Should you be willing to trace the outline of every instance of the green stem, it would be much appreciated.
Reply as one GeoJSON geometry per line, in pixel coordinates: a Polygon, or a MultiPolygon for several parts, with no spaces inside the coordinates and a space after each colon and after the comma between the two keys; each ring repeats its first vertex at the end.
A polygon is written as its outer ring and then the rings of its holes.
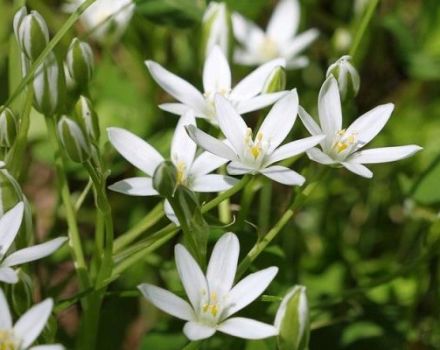
{"type": "Polygon", "coordinates": [[[195,350],[199,349],[202,342],[203,341],[192,341],[186,345],[183,349],[184,350],[195,350]]]}
{"type": "Polygon", "coordinates": [[[249,210],[256,192],[257,182],[257,177],[252,177],[250,181],[248,182],[244,188],[241,198],[240,206],[240,210],[238,214],[237,223],[237,228],[242,229],[245,221],[249,216],[249,210]]]}
{"type": "Polygon", "coordinates": [[[260,196],[259,209],[258,227],[260,232],[264,232],[268,229],[270,222],[270,216],[272,205],[271,206],[272,198],[272,182],[264,179],[263,185],[260,196]]]}

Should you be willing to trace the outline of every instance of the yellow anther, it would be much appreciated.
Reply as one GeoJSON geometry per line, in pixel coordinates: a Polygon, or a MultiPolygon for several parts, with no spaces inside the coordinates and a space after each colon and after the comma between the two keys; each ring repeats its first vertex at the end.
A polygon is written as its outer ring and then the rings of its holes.
{"type": "Polygon", "coordinates": [[[256,145],[255,145],[251,147],[250,150],[251,153],[254,158],[257,159],[261,153],[261,149],[260,146],[256,145]]]}
{"type": "Polygon", "coordinates": [[[263,134],[264,133],[258,132],[256,139],[257,141],[261,142],[263,138],[263,134]]]}
{"type": "Polygon", "coordinates": [[[177,172],[176,178],[177,184],[181,185],[185,185],[186,183],[186,166],[184,162],[183,161],[179,161],[176,166],[177,172]]]}
{"type": "Polygon", "coordinates": [[[14,339],[12,333],[8,331],[0,331],[0,350],[17,350],[17,344],[14,339]]]}
{"type": "Polygon", "coordinates": [[[339,142],[336,144],[337,152],[340,153],[344,151],[344,150],[348,148],[348,144],[344,142],[339,142]]]}

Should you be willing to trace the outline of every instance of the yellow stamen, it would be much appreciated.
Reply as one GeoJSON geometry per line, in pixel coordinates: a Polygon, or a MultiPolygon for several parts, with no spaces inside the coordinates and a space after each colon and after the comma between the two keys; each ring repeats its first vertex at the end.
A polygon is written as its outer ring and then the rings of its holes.
{"type": "Polygon", "coordinates": [[[184,162],[183,161],[179,161],[177,164],[176,169],[177,167],[177,174],[176,178],[177,184],[181,185],[185,185],[187,180],[186,177],[186,166],[184,162]]]}
{"type": "Polygon", "coordinates": [[[214,317],[216,317],[219,311],[217,303],[217,294],[214,292],[212,292],[210,296],[210,302],[203,305],[202,308],[203,312],[209,312],[214,317]]]}
{"type": "Polygon", "coordinates": [[[14,341],[12,333],[9,331],[0,330],[0,350],[17,350],[17,343],[14,341]]]}

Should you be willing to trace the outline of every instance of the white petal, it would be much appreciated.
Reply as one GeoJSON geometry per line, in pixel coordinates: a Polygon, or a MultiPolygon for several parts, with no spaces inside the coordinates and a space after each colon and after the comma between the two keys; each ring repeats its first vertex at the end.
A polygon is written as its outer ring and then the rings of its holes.
{"type": "Polygon", "coordinates": [[[329,138],[333,139],[337,132],[341,130],[342,126],[342,115],[340,97],[337,83],[334,77],[331,74],[324,83],[320,90],[318,102],[319,117],[322,130],[329,138]]]}
{"type": "Polygon", "coordinates": [[[2,282],[10,284],[14,284],[18,282],[18,276],[16,272],[11,268],[7,267],[0,267],[0,282],[2,282]]]}
{"type": "Polygon", "coordinates": [[[274,151],[270,156],[266,166],[279,161],[285,159],[298,155],[308,150],[316,145],[326,137],[323,135],[316,135],[291,142],[281,146],[274,151]]]}
{"type": "Polygon", "coordinates": [[[230,335],[246,339],[262,339],[278,335],[277,329],[274,326],[251,319],[240,317],[235,317],[227,320],[218,326],[217,329],[222,332],[230,335]]]}
{"type": "Polygon", "coordinates": [[[236,38],[242,45],[251,47],[256,41],[261,40],[265,37],[265,33],[256,25],[236,12],[232,14],[232,19],[234,35],[236,38]]]}
{"type": "Polygon", "coordinates": [[[207,270],[207,279],[210,292],[216,292],[219,299],[226,295],[230,290],[233,284],[237,267],[240,247],[237,236],[231,232],[227,232],[217,242],[215,245],[210,258],[207,270]]]}
{"type": "Polygon", "coordinates": [[[237,156],[232,149],[223,142],[211,136],[199,129],[193,126],[186,127],[186,129],[190,137],[202,148],[207,151],[224,159],[233,160],[237,159],[237,156]]]}
{"type": "Polygon", "coordinates": [[[66,349],[60,344],[51,344],[49,345],[42,345],[34,346],[28,349],[31,350],[62,350],[66,349]]]}
{"type": "Polygon", "coordinates": [[[305,110],[302,106],[299,106],[298,110],[298,114],[303,124],[308,131],[311,135],[319,135],[323,133],[321,129],[317,123],[315,121],[305,110]]]}
{"type": "Polygon", "coordinates": [[[274,105],[264,120],[258,132],[262,136],[265,141],[269,142],[269,146],[266,153],[272,153],[285,139],[292,129],[297,116],[298,108],[298,96],[295,89],[287,94],[274,105]]]}
{"type": "Polygon", "coordinates": [[[11,329],[12,327],[12,319],[9,308],[6,298],[2,289],[0,289],[0,311],[1,309],[0,316],[0,329],[3,330],[11,329]]]}
{"type": "Polygon", "coordinates": [[[124,129],[111,127],[113,128],[107,128],[109,140],[119,153],[128,161],[133,165],[148,175],[153,176],[154,172],[158,165],[164,161],[163,157],[150,145],[139,137],[124,129]]]}
{"type": "Polygon", "coordinates": [[[385,147],[381,148],[377,148],[361,151],[355,153],[347,160],[352,163],[370,164],[379,163],[392,162],[410,157],[422,149],[422,147],[415,145],[405,145],[407,146],[385,147]]]}
{"type": "Polygon", "coordinates": [[[185,126],[190,125],[195,125],[195,119],[194,115],[192,111],[189,111],[180,117],[173,136],[171,147],[171,158],[174,164],[174,165],[178,166],[179,162],[183,162],[187,170],[191,168],[195,155],[197,147],[196,143],[191,139],[186,131],[185,126]]]}
{"type": "Polygon", "coordinates": [[[22,342],[20,343],[21,347],[25,349],[31,345],[37,338],[40,334],[44,328],[51,313],[53,307],[53,303],[52,299],[46,299],[46,300],[34,306],[25,313],[16,323],[14,327],[14,332],[16,335],[22,342]]]}
{"type": "Polygon", "coordinates": [[[10,267],[30,262],[49,256],[57,250],[67,241],[67,237],[60,237],[50,241],[40,244],[19,250],[13,253],[6,258],[3,263],[4,266],[10,267]]]}
{"type": "Polygon", "coordinates": [[[355,120],[346,131],[347,135],[354,134],[358,142],[356,149],[358,149],[364,146],[374,138],[382,129],[385,125],[389,119],[394,108],[394,104],[388,103],[390,104],[381,105],[367,112],[355,120]]]}
{"type": "Polygon", "coordinates": [[[153,187],[152,182],[152,178],[144,177],[134,177],[119,181],[107,187],[111,190],[128,195],[137,196],[149,196],[158,195],[158,193],[153,187]]]}
{"type": "Polygon", "coordinates": [[[161,310],[173,316],[183,320],[189,321],[194,319],[194,314],[193,310],[190,305],[186,301],[170,292],[164,289],[150,284],[145,283],[138,286],[138,288],[142,293],[145,298],[154,305],[161,310]]]}
{"type": "Polygon", "coordinates": [[[275,8],[271,17],[268,24],[266,32],[269,36],[279,44],[283,44],[296,33],[299,25],[300,15],[300,8],[298,0],[280,0],[275,8]]]}
{"type": "Polygon", "coordinates": [[[295,56],[293,57],[292,57],[286,61],[286,69],[290,70],[294,69],[298,69],[303,68],[309,65],[309,59],[305,56],[295,56]]]}
{"type": "Polygon", "coordinates": [[[202,295],[208,293],[208,288],[206,279],[202,271],[197,263],[183,245],[177,244],[175,248],[175,257],[177,269],[181,280],[187,295],[194,309],[197,313],[201,306],[202,295]]]}
{"type": "Polygon", "coordinates": [[[348,161],[346,162],[341,163],[346,169],[360,176],[367,178],[371,178],[373,177],[373,173],[366,167],[363,165],[359,163],[349,162],[348,161]]]}
{"type": "Polygon", "coordinates": [[[260,56],[251,51],[248,51],[244,49],[239,48],[235,48],[233,56],[234,62],[241,65],[251,66],[255,66],[261,64],[262,60],[260,56]]]}
{"type": "Polygon", "coordinates": [[[243,114],[261,109],[270,105],[277,101],[281,98],[285,96],[287,92],[285,90],[280,92],[262,94],[247,100],[243,100],[237,103],[236,107],[237,113],[243,114]]]}
{"type": "Polygon", "coordinates": [[[319,35],[319,31],[315,29],[310,29],[298,35],[282,47],[282,53],[285,58],[289,61],[300,53],[312,43],[319,35]]]}
{"type": "Polygon", "coordinates": [[[172,114],[175,114],[180,116],[187,112],[188,110],[192,110],[192,108],[184,104],[180,103],[164,103],[157,106],[161,109],[172,114]]]}
{"type": "Polygon", "coordinates": [[[201,93],[192,85],[176,75],[168,71],[158,64],[152,61],[145,61],[146,64],[154,80],[168,93],[179,101],[189,106],[199,113],[204,113],[205,105],[205,101],[201,93]]]}
{"type": "Polygon", "coordinates": [[[220,192],[225,191],[229,189],[238,182],[238,180],[229,176],[222,175],[218,174],[209,174],[201,176],[195,178],[191,184],[191,190],[195,192],[220,192]]]}
{"type": "Polygon", "coordinates": [[[240,101],[249,99],[261,93],[267,79],[274,69],[278,67],[285,67],[285,59],[279,58],[268,62],[259,67],[252,72],[248,75],[235,86],[232,90],[230,95],[230,99],[240,101]]]}
{"type": "Polygon", "coordinates": [[[4,256],[10,247],[16,236],[21,225],[22,220],[24,211],[24,203],[20,202],[15,206],[4,214],[0,219],[0,256],[4,256]]]}
{"type": "Polygon", "coordinates": [[[215,170],[226,163],[228,160],[205,151],[198,156],[195,160],[190,170],[190,174],[197,177],[198,176],[205,175],[215,170]]]}
{"type": "Polygon", "coordinates": [[[237,312],[245,307],[258,298],[273,280],[278,271],[278,267],[270,267],[249,275],[235,285],[229,294],[230,305],[226,313],[225,318],[237,312]]]}
{"type": "Polygon", "coordinates": [[[165,200],[164,203],[164,211],[167,218],[172,222],[177,225],[180,225],[180,223],[171,205],[168,200],[165,200]]]}
{"type": "Polygon", "coordinates": [[[184,326],[183,331],[187,338],[191,340],[192,341],[196,341],[208,338],[215,334],[216,330],[214,327],[210,327],[206,325],[196,322],[187,322],[184,326]]]}
{"type": "Polygon", "coordinates": [[[204,65],[203,72],[203,84],[205,92],[210,93],[219,92],[228,92],[231,87],[231,73],[230,69],[229,64],[224,54],[220,48],[216,44],[212,49],[207,58],[204,65]]]}
{"type": "Polygon", "coordinates": [[[228,174],[233,175],[241,175],[249,173],[254,173],[257,171],[253,168],[251,168],[239,162],[232,162],[228,164],[227,169],[228,174]]]}
{"type": "Polygon", "coordinates": [[[316,148],[312,148],[307,151],[307,156],[312,160],[319,163],[326,165],[335,164],[336,162],[330,157],[319,149],[315,147],[316,148]]]}
{"type": "Polygon", "coordinates": [[[301,186],[305,182],[305,178],[296,172],[288,168],[276,165],[260,170],[261,173],[267,177],[275,181],[285,185],[296,185],[301,186]]]}

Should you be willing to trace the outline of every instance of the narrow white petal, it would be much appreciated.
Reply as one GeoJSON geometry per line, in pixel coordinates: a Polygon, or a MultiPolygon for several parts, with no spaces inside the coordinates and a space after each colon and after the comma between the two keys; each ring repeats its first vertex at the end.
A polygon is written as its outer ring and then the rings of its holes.
{"type": "Polygon", "coordinates": [[[251,168],[239,162],[232,162],[228,164],[227,169],[228,174],[233,175],[241,175],[249,173],[254,173],[257,171],[253,168],[251,168]]]}
{"type": "Polygon", "coordinates": [[[292,186],[296,185],[299,186],[303,185],[305,181],[305,178],[296,172],[288,168],[279,165],[276,165],[260,170],[262,174],[271,179],[282,184],[292,186]]]}
{"type": "Polygon", "coordinates": [[[279,44],[283,44],[296,33],[299,25],[300,15],[300,8],[298,0],[280,0],[275,8],[271,17],[268,24],[266,32],[269,36],[279,44]]]}
{"type": "Polygon", "coordinates": [[[223,142],[211,136],[199,129],[193,126],[186,127],[189,136],[200,146],[200,147],[209,152],[222,158],[229,160],[233,160],[237,159],[236,153],[228,146],[223,142]]]}
{"type": "Polygon", "coordinates": [[[187,322],[184,326],[183,331],[186,337],[192,341],[196,341],[208,338],[215,334],[216,330],[216,328],[212,327],[196,322],[187,322]]]}
{"type": "Polygon", "coordinates": [[[183,320],[189,321],[194,319],[194,313],[191,307],[188,302],[168,291],[164,289],[150,284],[145,283],[138,286],[138,288],[146,299],[158,308],[163,311],[173,316],[183,320]]]}
{"type": "Polygon", "coordinates": [[[52,299],[46,299],[46,300],[34,306],[25,313],[16,323],[14,327],[14,332],[18,338],[22,341],[20,344],[22,348],[26,349],[35,341],[40,334],[44,328],[46,324],[51,313],[53,307],[53,303],[52,299]]]}
{"type": "Polygon", "coordinates": [[[389,119],[394,108],[394,104],[388,103],[390,104],[381,105],[367,112],[354,121],[346,131],[347,135],[354,134],[359,145],[355,148],[358,149],[364,146],[374,138],[382,129],[385,125],[389,119]]]}
{"type": "Polygon", "coordinates": [[[281,146],[274,151],[270,156],[266,166],[272,164],[281,160],[289,158],[300,154],[306,151],[315,146],[326,137],[323,135],[315,135],[317,136],[312,136],[295,141],[286,144],[281,146]]]}
{"type": "Polygon", "coordinates": [[[308,66],[310,61],[309,58],[303,55],[304,56],[296,56],[289,58],[286,62],[286,68],[289,70],[298,69],[303,68],[308,66]]]}
{"type": "Polygon", "coordinates": [[[227,294],[230,290],[233,284],[237,267],[238,257],[239,257],[240,245],[237,236],[231,232],[227,232],[217,242],[215,245],[210,258],[207,270],[207,279],[210,292],[217,292],[219,300],[220,299],[227,294]]]}
{"type": "Polygon", "coordinates": [[[269,142],[269,146],[266,153],[272,153],[285,139],[292,129],[297,116],[299,103],[297,91],[293,90],[287,94],[274,105],[264,120],[258,132],[262,136],[265,141],[269,142]]]}
{"type": "Polygon", "coordinates": [[[203,70],[203,83],[204,89],[206,93],[223,92],[221,91],[227,92],[231,89],[231,73],[230,69],[229,64],[224,54],[220,48],[216,44],[211,50],[205,62],[203,70]]]}
{"type": "Polygon", "coordinates": [[[319,149],[315,147],[310,149],[307,152],[307,156],[312,160],[321,164],[328,165],[335,164],[336,162],[330,157],[325,153],[319,149]]]}
{"type": "Polygon", "coordinates": [[[278,271],[278,267],[270,267],[249,275],[236,284],[231,291],[228,299],[230,303],[225,316],[225,318],[237,312],[245,307],[258,298],[273,280],[278,271]]]}
{"type": "Polygon", "coordinates": [[[329,138],[333,138],[336,134],[342,127],[342,117],[341,104],[338,86],[335,79],[331,74],[324,83],[320,91],[318,100],[318,104],[319,116],[321,127],[323,131],[329,138]]]}
{"type": "Polygon", "coordinates": [[[158,64],[152,61],[145,61],[146,64],[154,80],[168,93],[179,101],[189,106],[199,113],[203,112],[205,107],[205,101],[201,93],[192,85],[176,75],[168,71],[158,64]]]}
{"type": "Polygon", "coordinates": [[[180,116],[187,112],[188,110],[192,110],[192,108],[184,104],[180,103],[164,103],[157,106],[161,109],[172,114],[175,114],[180,116]]]}
{"type": "Polygon", "coordinates": [[[265,35],[261,28],[260,28],[252,22],[248,20],[236,12],[232,14],[233,31],[236,38],[242,45],[246,46],[250,46],[251,42],[254,42],[258,38],[263,39],[265,35]]]}
{"type": "Polygon", "coordinates": [[[262,60],[260,56],[255,54],[254,52],[239,48],[235,48],[233,56],[234,62],[241,65],[250,66],[254,66],[258,65],[262,63],[262,60]]]}
{"type": "Polygon", "coordinates": [[[240,317],[235,317],[227,320],[218,326],[217,329],[222,332],[227,334],[241,338],[248,339],[262,339],[274,336],[276,336],[278,333],[277,329],[272,325],[260,322],[252,319],[240,317]]]}
{"type": "Polygon", "coordinates": [[[10,312],[10,311],[6,298],[2,289],[0,289],[0,311],[1,309],[0,316],[0,329],[4,330],[13,328],[12,327],[12,318],[10,312]]]}
{"type": "Polygon", "coordinates": [[[158,195],[158,193],[153,187],[152,182],[152,178],[144,177],[134,177],[119,181],[109,186],[108,188],[113,191],[128,195],[135,196],[151,196],[158,195]]]}
{"type": "Polygon", "coordinates": [[[20,202],[15,206],[4,214],[0,219],[0,256],[4,256],[10,247],[16,236],[21,225],[22,220],[24,211],[24,203],[20,202]]]}
{"type": "Polygon", "coordinates": [[[381,148],[377,148],[361,151],[355,153],[349,157],[348,161],[352,163],[372,164],[379,163],[391,162],[403,159],[410,157],[422,149],[422,147],[415,145],[405,145],[407,146],[385,147],[381,148]]]}
{"type": "Polygon", "coordinates": [[[310,29],[298,35],[282,48],[283,55],[288,61],[299,54],[305,49],[314,41],[316,40],[319,35],[319,31],[315,29],[310,29]]]}
{"type": "Polygon", "coordinates": [[[186,131],[185,126],[190,125],[195,125],[196,124],[194,115],[192,111],[188,111],[180,117],[173,136],[171,147],[171,158],[174,164],[178,166],[180,162],[183,162],[187,170],[191,168],[195,155],[197,147],[196,143],[191,139],[186,131]]]}
{"type": "Polygon", "coordinates": [[[201,305],[201,300],[203,293],[208,293],[208,288],[206,279],[202,271],[197,263],[183,245],[177,244],[175,248],[175,257],[177,269],[181,280],[187,295],[194,309],[197,313],[201,305]]]}
{"type": "Polygon", "coordinates": [[[287,91],[282,91],[280,92],[262,94],[252,98],[238,102],[236,106],[237,113],[243,114],[261,109],[270,105],[274,103],[286,95],[287,91]]]}
{"type": "Polygon", "coordinates": [[[28,349],[31,350],[62,350],[66,349],[60,344],[51,344],[49,345],[40,345],[34,346],[28,349]]]}
{"type": "Polygon", "coordinates": [[[229,189],[238,182],[238,180],[229,176],[222,175],[218,174],[207,174],[209,175],[204,175],[196,177],[191,184],[191,189],[195,192],[220,192],[225,191],[229,189]]]}
{"type": "Polygon", "coordinates": [[[306,111],[302,106],[299,106],[298,110],[298,114],[303,124],[308,131],[311,135],[319,135],[323,133],[321,129],[317,123],[315,121],[306,111]]]}
{"type": "Polygon", "coordinates": [[[113,128],[107,128],[109,140],[115,148],[126,160],[149,176],[153,176],[155,169],[160,163],[164,161],[163,157],[150,145],[139,137],[124,129],[111,127],[113,128]]]}
{"type": "Polygon", "coordinates": [[[190,173],[193,176],[198,176],[205,175],[215,170],[226,163],[228,160],[205,151],[198,156],[195,160],[191,168],[190,173]]]}
{"type": "Polygon", "coordinates": [[[11,267],[25,263],[31,262],[48,256],[55,252],[57,250],[67,241],[67,237],[60,237],[50,241],[40,244],[19,250],[13,253],[6,258],[3,263],[4,266],[11,267]]]}
{"type": "Polygon", "coordinates": [[[373,177],[373,173],[366,167],[363,165],[359,163],[351,162],[346,161],[346,162],[341,163],[346,169],[360,176],[367,178],[371,178],[373,177]]]}
{"type": "Polygon", "coordinates": [[[167,218],[172,222],[177,225],[180,225],[180,223],[171,205],[168,200],[165,200],[164,203],[164,211],[167,218]]]}
{"type": "Polygon", "coordinates": [[[12,268],[0,266],[0,282],[8,283],[9,284],[13,284],[17,283],[19,279],[17,274],[12,268]]]}

